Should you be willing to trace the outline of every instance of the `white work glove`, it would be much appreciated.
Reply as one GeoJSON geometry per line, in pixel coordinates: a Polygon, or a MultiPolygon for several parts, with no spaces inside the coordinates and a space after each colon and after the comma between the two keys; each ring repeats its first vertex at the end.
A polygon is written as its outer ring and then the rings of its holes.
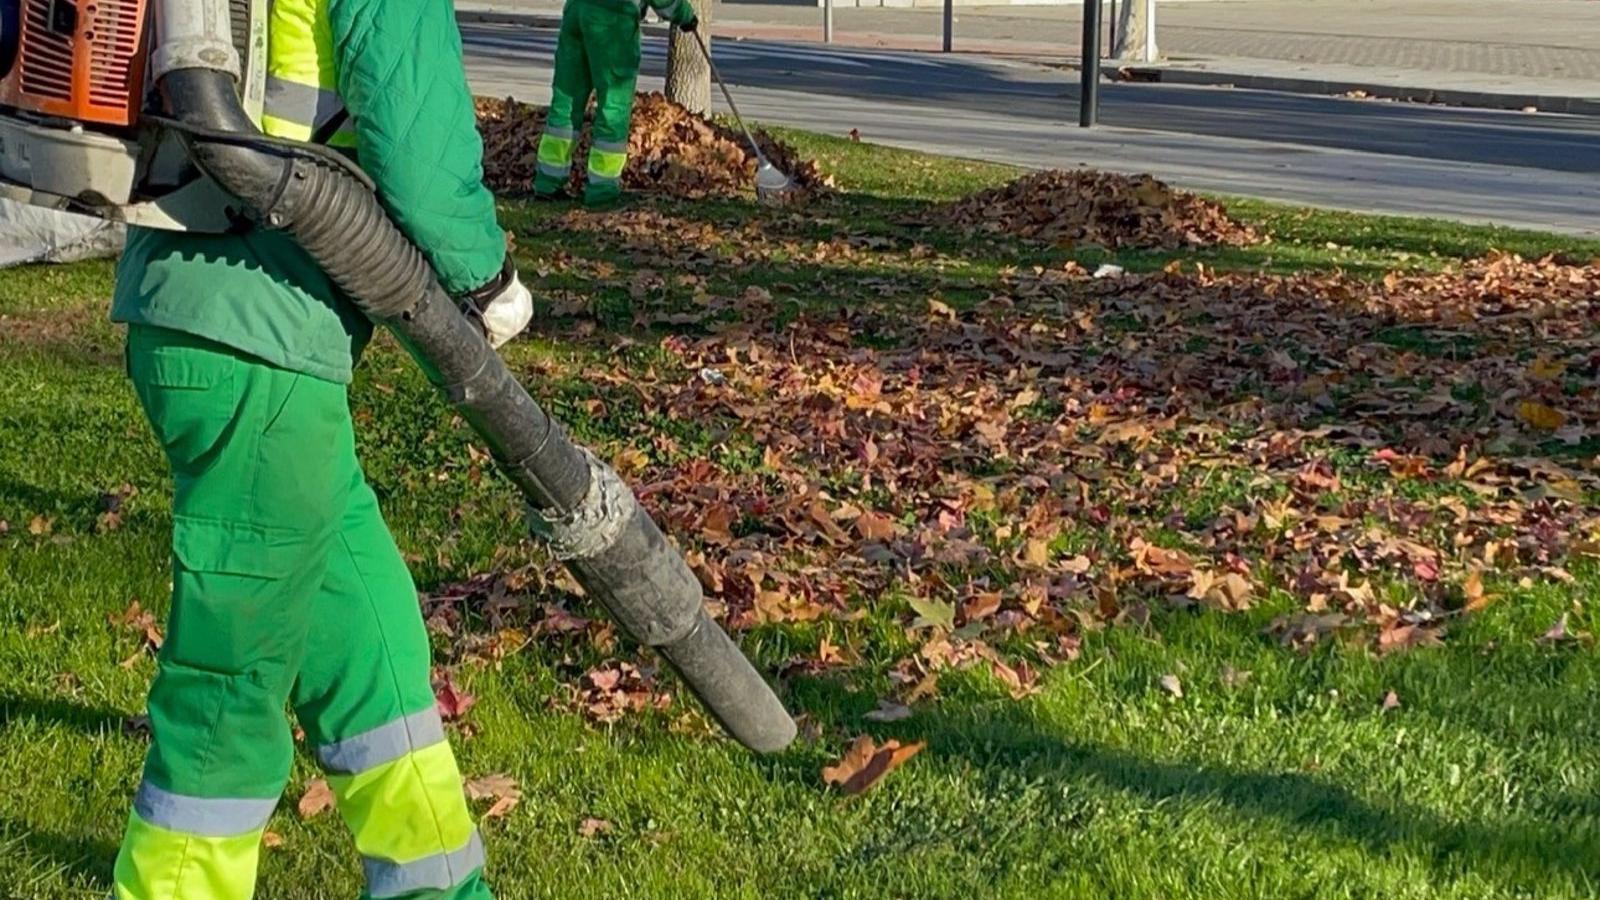
{"type": "Polygon", "coordinates": [[[530,321],[533,313],[531,293],[522,285],[509,257],[500,275],[488,284],[468,295],[465,301],[471,304],[483,326],[487,340],[496,350],[522,331],[530,321]]]}

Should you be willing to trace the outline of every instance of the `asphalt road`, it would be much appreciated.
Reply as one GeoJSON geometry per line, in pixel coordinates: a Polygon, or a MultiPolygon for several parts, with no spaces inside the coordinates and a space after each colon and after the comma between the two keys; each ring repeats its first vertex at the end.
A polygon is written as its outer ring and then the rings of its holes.
{"type": "MultiPolygon", "coordinates": [[[[772,42],[722,40],[714,50],[719,67],[751,117],[838,133],[857,128],[867,140],[1034,166],[1085,164],[1126,171],[1146,171],[1195,188],[1346,208],[1445,217],[1584,233],[1600,231],[1600,119],[1468,109],[1191,86],[1111,84],[1102,87],[1101,129],[1077,129],[1077,74],[1024,63],[975,57],[772,42]]],[[[542,102],[547,98],[553,31],[505,25],[464,25],[470,73],[478,90],[542,102]]],[[[665,39],[645,37],[644,86],[658,85],[665,66],[665,39]]]]}

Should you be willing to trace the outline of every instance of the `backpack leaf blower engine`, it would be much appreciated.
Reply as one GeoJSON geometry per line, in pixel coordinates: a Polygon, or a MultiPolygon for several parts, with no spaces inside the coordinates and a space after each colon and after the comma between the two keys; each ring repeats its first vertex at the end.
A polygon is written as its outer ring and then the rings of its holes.
{"type": "Polygon", "coordinates": [[[390,219],[362,171],[342,155],[325,147],[264,136],[257,127],[265,80],[267,0],[0,0],[0,196],[40,206],[158,228],[220,233],[242,223],[284,232],[294,238],[369,318],[391,330],[433,383],[488,444],[500,468],[524,494],[532,532],[547,540],[584,588],[637,640],[659,651],[727,731],[752,750],[775,753],[793,741],[796,726],[772,690],[721,627],[705,612],[699,581],[614,471],[575,443],[515,379],[475,324],[442,288],[428,263],[390,219]]]}

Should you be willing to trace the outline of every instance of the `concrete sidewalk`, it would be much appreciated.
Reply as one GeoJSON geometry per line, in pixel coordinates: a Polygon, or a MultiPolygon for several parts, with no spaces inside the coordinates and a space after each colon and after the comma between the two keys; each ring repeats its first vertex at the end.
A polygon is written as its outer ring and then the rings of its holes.
{"type": "MultiPolygon", "coordinates": [[[[1236,0],[1232,2],[1166,3],[1158,7],[1158,40],[1166,61],[1122,70],[1108,64],[1107,74],[1127,78],[1330,94],[1358,92],[1371,96],[1485,107],[1600,114],[1600,3],[1572,0],[1236,0]]],[[[1075,6],[957,7],[953,41],[957,51],[1067,65],[1077,64],[1082,8],[1075,6]]],[[[940,49],[943,12],[936,8],[836,8],[835,44],[915,50],[940,49]]],[[[712,31],[721,37],[804,41],[821,39],[821,11],[813,4],[744,1],[719,3],[712,31]]],[[[463,20],[552,23],[560,12],[560,0],[459,0],[463,20]]]]}

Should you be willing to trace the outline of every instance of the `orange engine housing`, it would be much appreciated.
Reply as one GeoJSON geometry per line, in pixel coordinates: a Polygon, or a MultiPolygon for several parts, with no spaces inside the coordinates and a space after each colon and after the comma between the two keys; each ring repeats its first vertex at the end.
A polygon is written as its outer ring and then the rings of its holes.
{"type": "Polygon", "coordinates": [[[0,105],[98,125],[123,126],[135,124],[142,102],[146,62],[145,27],[146,0],[20,0],[20,38],[16,63],[0,82],[0,105]]]}

